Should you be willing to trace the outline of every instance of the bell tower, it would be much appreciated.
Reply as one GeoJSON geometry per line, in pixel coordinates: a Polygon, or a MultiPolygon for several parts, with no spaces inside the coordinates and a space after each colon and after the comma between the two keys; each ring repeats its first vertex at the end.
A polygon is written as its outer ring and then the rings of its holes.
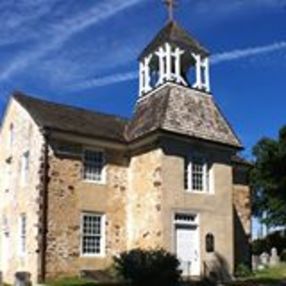
{"type": "Polygon", "coordinates": [[[174,0],[166,0],[169,12],[169,18],[167,23],[148,46],[145,49],[139,57],[139,98],[143,97],[150,92],[160,86],[166,83],[171,82],[188,87],[209,93],[210,93],[209,58],[209,52],[196,40],[176,23],[173,18],[174,0]]]}

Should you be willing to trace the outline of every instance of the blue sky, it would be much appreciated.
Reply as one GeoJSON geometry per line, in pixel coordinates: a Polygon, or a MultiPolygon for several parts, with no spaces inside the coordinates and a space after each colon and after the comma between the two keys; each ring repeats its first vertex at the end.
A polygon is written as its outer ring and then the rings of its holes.
{"type": "MultiPolygon", "coordinates": [[[[29,94],[50,100],[126,116],[130,116],[138,93],[137,70],[137,56],[157,32],[166,22],[167,14],[161,0],[2,0],[0,4],[0,119],[2,116],[10,94],[14,90],[21,90],[29,94]]],[[[227,117],[241,138],[246,148],[245,155],[249,156],[252,147],[258,139],[264,136],[276,136],[278,130],[286,121],[285,111],[286,101],[286,0],[179,0],[179,5],[176,11],[176,19],[212,52],[211,80],[213,94],[227,117]]]]}
{"type": "MultiPolygon", "coordinates": [[[[14,90],[21,90],[29,94],[54,101],[85,107],[119,115],[130,116],[137,96],[138,85],[137,78],[137,56],[157,32],[165,24],[167,17],[166,10],[161,0],[2,0],[0,4],[0,117],[2,115],[10,93],[14,90]]],[[[217,101],[241,138],[246,148],[246,155],[250,154],[251,147],[263,135],[276,136],[278,129],[285,123],[286,89],[286,0],[180,0],[176,12],[176,19],[212,52],[211,78],[212,90],[217,101]]]]}

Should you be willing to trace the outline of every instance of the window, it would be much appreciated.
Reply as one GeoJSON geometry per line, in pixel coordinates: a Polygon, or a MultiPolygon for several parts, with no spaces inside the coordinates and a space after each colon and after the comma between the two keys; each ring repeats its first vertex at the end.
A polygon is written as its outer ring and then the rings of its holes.
{"type": "Polygon", "coordinates": [[[27,151],[22,155],[21,164],[21,181],[23,184],[27,183],[29,172],[30,157],[30,153],[31,152],[27,151]]]}
{"type": "Polygon", "coordinates": [[[206,236],[206,252],[209,253],[214,252],[215,250],[215,244],[214,235],[210,233],[209,232],[206,236]]]}
{"type": "Polygon", "coordinates": [[[205,189],[204,183],[205,177],[205,164],[202,159],[194,158],[191,164],[191,169],[192,185],[192,189],[198,191],[204,191],[205,189]]]}
{"type": "Polygon", "coordinates": [[[24,255],[26,252],[26,227],[27,223],[26,216],[25,214],[21,214],[19,221],[19,253],[20,255],[24,255]]]}
{"type": "Polygon", "coordinates": [[[192,157],[189,159],[185,159],[185,170],[184,183],[185,187],[188,191],[197,192],[208,192],[209,190],[209,165],[207,161],[202,157],[192,157]]]}
{"type": "Polygon", "coordinates": [[[105,251],[104,249],[105,247],[105,216],[100,214],[86,213],[82,215],[81,228],[81,235],[82,233],[81,242],[81,254],[84,256],[100,256],[104,255],[105,251]]]}
{"type": "Polygon", "coordinates": [[[175,223],[178,224],[190,225],[197,224],[198,220],[198,215],[194,214],[178,213],[176,213],[174,217],[175,223]]]}
{"type": "Polygon", "coordinates": [[[5,213],[4,215],[3,213],[2,218],[2,230],[5,236],[8,236],[9,234],[9,226],[8,219],[5,213]]]}
{"type": "Polygon", "coordinates": [[[6,164],[6,171],[5,182],[4,180],[5,184],[4,188],[5,192],[9,192],[11,185],[12,179],[11,181],[12,173],[12,169],[11,164],[6,164]]]}
{"type": "Polygon", "coordinates": [[[104,153],[101,151],[84,150],[84,166],[83,175],[84,179],[88,181],[99,182],[104,182],[104,170],[105,162],[104,153]]]}
{"type": "Polygon", "coordinates": [[[9,131],[9,135],[8,139],[9,137],[8,141],[9,139],[8,143],[9,149],[12,150],[12,148],[14,141],[14,125],[12,124],[10,124],[9,131]]]}

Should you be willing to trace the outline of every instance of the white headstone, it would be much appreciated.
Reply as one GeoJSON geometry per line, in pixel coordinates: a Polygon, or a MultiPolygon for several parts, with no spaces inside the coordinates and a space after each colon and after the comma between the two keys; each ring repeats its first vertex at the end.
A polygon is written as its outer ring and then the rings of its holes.
{"type": "Polygon", "coordinates": [[[264,265],[268,265],[269,263],[269,254],[265,252],[263,252],[260,256],[261,264],[264,265]]]}
{"type": "Polygon", "coordinates": [[[253,271],[257,270],[260,263],[260,259],[258,255],[252,255],[252,270],[255,270],[253,271]]]}
{"type": "Polygon", "coordinates": [[[278,263],[279,265],[280,259],[278,255],[277,250],[276,248],[272,248],[271,250],[271,254],[269,264],[272,266],[276,266],[278,263]]]}

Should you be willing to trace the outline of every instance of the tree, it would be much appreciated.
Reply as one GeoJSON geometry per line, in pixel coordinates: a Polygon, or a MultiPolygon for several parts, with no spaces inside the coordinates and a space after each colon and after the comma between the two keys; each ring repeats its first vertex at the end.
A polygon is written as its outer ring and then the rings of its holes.
{"type": "Polygon", "coordinates": [[[251,172],[251,180],[253,191],[253,210],[254,214],[261,219],[263,223],[270,227],[277,226],[286,226],[286,125],[280,130],[278,139],[263,138],[253,147],[253,153],[255,160],[254,167],[251,172]],[[266,213],[266,217],[262,215],[266,213]]]}

